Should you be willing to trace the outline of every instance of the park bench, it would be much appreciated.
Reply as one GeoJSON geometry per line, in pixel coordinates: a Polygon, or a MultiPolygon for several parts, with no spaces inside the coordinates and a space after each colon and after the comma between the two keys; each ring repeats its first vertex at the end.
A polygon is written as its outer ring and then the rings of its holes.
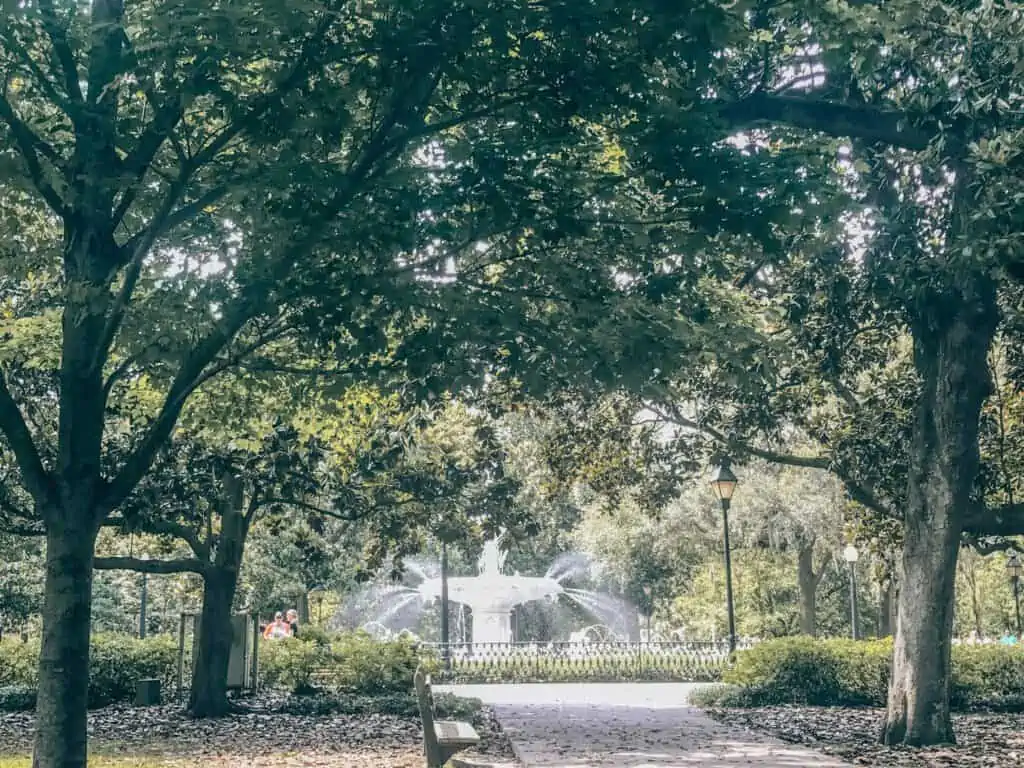
{"type": "Polygon", "coordinates": [[[414,681],[423,728],[424,749],[427,768],[442,768],[455,754],[479,743],[480,738],[470,723],[458,721],[434,721],[434,703],[432,694],[430,677],[421,664],[415,672],[414,681]]]}

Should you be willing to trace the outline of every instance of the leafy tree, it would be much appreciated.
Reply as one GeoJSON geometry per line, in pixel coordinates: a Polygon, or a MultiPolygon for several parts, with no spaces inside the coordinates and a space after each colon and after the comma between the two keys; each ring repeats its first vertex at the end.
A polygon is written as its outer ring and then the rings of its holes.
{"type": "MultiPolygon", "coordinates": [[[[883,739],[887,743],[928,744],[954,740],[948,708],[950,643],[956,565],[962,534],[980,538],[1024,533],[1024,509],[1005,500],[993,504],[979,494],[979,419],[992,388],[988,357],[997,338],[1015,329],[1001,319],[1000,306],[1019,293],[1022,274],[1019,232],[1020,97],[1009,84],[1018,62],[1022,17],[1012,4],[910,1],[885,3],[734,3],[736,15],[721,26],[721,80],[701,105],[716,116],[719,135],[745,130],[696,159],[666,149],[668,137],[703,130],[690,105],[675,122],[670,115],[681,86],[672,80],[652,119],[630,125],[627,154],[632,162],[650,169],[680,204],[691,191],[692,165],[712,157],[726,168],[746,168],[742,177],[723,176],[723,216],[753,196],[777,213],[766,232],[755,231],[721,256],[719,268],[747,313],[745,327],[758,364],[744,377],[733,359],[716,360],[653,395],[664,403],[685,404],[683,418],[735,449],[773,460],[836,471],[854,500],[899,522],[903,533],[896,651],[883,739]],[[797,424],[823,448],[814,454],[785,456],[771,448],[781,428],[797,424]]],[[[658,66],[689,84],[690,68],[669,49],[657,56],[658,66]]]]}
{"type": "Polygon", "coordinates": [[[224,714],[227,710],[227,676],[232,636],[231,623],[232,609],[248,531],[260,513],[280,513],[284,504],[301,504],[319,488],[311,476],[321,455],[317,446],[303,443],[294,431],[285,428],[273,431],[254,451],[242,448],[213,450],[181,436],[168,445],[149,475],[122,509],[123,517],[106,521],[120,524],[127,530],[137,530],[180,539],[191,551],[187,558],[97,557],[93,565],[99,569],[126,569],[157,574],[192,572],[200,576],[204,584],[198,653],[189,704],[190,711],[200,717],[224,714]]]}
{"type": "MultiPolygon", "coordinates": [[[[519,369],[523,386],[541,386],[559,374],[586,378],[647,377],[621,350],[594,367],[590,345],[636,350],[649,364],[662,355],[645,331],[639,344],[619,344],[663,311],[636,311],[644,296],[616,283],[614,272],[644,261],[629,229],[592,222],[578,214],[623,181],[602,133],[579,115],[585,102],[590,118],[618,111],[631,97],[615,83],[645,77],[634,12],[599,2],[552,6],[497,2],[272,2],[253,7],[139,0],[43,1],[5,8],[0,54],[4,237],[6,319],[0,426],[26,504],[20,517],[46,529],[47,559],[35,764],[41,768],[84,766],[86,751],[85,707],[92,558],[98,530],[131,496],[162,452],[192,394],[229,367],[263,365],[261,349],[291,339],[311,355],[272,363],[356,379],[397,369],[415,390],[433,395],[486,372],[519,369]],[[142,379],[153,391],[128,418],[118,405],[142,379]]],[[[696,44],[690,53],[705,68],[713,54],[696,44]]],[[[653,24],[641,36],[670,36],[666,26],[653,24]]],[[[686,28],[703,29],[707,13],[688,19],[686,28]]]]}

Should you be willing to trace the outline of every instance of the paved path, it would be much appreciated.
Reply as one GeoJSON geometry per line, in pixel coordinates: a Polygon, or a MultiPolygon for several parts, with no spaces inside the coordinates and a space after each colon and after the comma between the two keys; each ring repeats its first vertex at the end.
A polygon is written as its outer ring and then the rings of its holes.
{"type": "Polygon", "coordinates": [[[481,699],[492,706],[525,768],[741,768],[848,768],[845,763],[808,750],[790,746],[753,733],[723,726],[686,703],[693,684],[535,684],[479,686],[453,686],[446,690],[481,699]]]}

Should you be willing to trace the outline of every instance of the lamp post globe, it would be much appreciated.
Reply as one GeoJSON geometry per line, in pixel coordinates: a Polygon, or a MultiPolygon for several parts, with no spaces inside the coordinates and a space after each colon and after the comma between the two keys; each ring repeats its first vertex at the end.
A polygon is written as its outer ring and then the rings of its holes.
{"type": "Polygon", "coordinates": [[[724,459],[721,463],[712,470],[710,481],[713,491],[718,499],[728,508],[738,483],[738,479],[731,469],[729,459],[724,459]]]}
{"type": "Polygon", "coordinates": [[[721,506],[723,518],[723,544],[726,584],[726,597],[730,656],[734,655],[736,648],[735,616],[732,583],[731,556],[728,516],[732,498],[739,481],[736,475],[732,472],[728,458],[723,458],[719,465],[712,470],[710,482],[713,491],[721,506]]]}

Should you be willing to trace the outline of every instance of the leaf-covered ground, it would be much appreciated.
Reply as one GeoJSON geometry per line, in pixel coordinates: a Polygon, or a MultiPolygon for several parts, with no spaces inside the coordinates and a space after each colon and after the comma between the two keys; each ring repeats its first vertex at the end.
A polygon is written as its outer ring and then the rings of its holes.
{"type": "Polygon", "coordinates": [[[824,708],[786,706],[746,709],[711,709],[708,714],[722,722],[771,735],[790,743],[805,745],[856,764],[876,768],[967,768],[1024,766],[1024,714],[979,714],[957,715],[954,720],[958,745],[917,749],[884,747],[877,742],[882,712],[874,709],[824,708]]]}
{"type": "MultiPolygon", "coordinates": [[[[145,756],[130,762],[90,760],[90,764],[113,768],[241,768],[245,766],[299,766],[331,768],[422,768],[423,763],[420,725],[418,719],[385,715],[341,715],[310,717],[275,713],[266,707],[253,706],[249,712],[214,721],[192,721],[176,705],[142,709],[110,708],[89,713],[90,744],[93,755],[145,756]]],[[[31,749],[33,718],[31,714],[0,714],[0,768],[19,768],[31,749]]],[[[496,762],[511,760],[511,747],[489,710],[484,709],[472,719],[482,741],[477,749],[462,754],[496,762]]]]}

